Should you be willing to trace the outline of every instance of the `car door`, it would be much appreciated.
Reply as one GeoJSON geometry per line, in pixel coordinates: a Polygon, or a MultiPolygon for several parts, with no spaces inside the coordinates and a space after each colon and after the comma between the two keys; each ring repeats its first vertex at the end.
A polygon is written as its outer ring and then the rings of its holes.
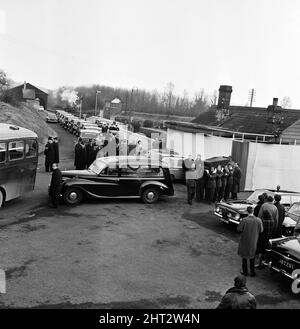
{"type": "Polygon", "coordinates": [[[120,179],[119,183],[120,193],[123,196],[139,196],[139,191],[142,179],[140,170],[139,169],[135,169],[134,167],[127,166],[125,167],[121,167],[119,173],[120,171],[120,179]]]}
{"type": "Polygon", "coordinates": [[[95,183],[93,187],[93,192],[91,189],[91,193],[95,194],[96,196],[103,197],[113,197],[120,196],[118,169],[116,166],[116,168],[112,168],[106,167],[108,168],[103,169],[101,173],[94,179],[95,183]]]}

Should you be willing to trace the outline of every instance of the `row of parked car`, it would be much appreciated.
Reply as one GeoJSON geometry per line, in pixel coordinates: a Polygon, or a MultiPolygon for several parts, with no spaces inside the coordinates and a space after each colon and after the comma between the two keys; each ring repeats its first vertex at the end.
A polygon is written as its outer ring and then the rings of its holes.
{"type": "Polygon", "coordinates": [[[290,279],[295,280],[300,276],[300,237],[293,231],[300,220],[300,192],[280,191],[261,189],[257,189],[246,199],[242,200],[231,200],[227,202],[216,203],[214,213],[224,223],[229,224],[238,225],[243,218],[247,216],[247,207],[250,206],[255,207],[258,199],[258,196],[264,193],[273,196],[278,193],[281,197],[281,204],[285,207],[286,213],[284,221],[282,225],[282,238],[272,239],[270,240],[265,259],[264,264],[273,271],[279,272],[290,279]]]}
{"type": "Polygon", "coordinates": [[[62,110],[59,110],[54,113],[48,113],[46,120],[48,122],[55,122],[60,124],[63,128],[67,130],[72,134],[83,139],[84,143],[91,139],[95,141],[99,145],[103,145],[104,141],[106,137],[103,132],[103,129],[106,133],[107,131],[116,133],[119,129],[117,125],[111,120],[94,116],[82,119],[72,114],[62,110]]]}

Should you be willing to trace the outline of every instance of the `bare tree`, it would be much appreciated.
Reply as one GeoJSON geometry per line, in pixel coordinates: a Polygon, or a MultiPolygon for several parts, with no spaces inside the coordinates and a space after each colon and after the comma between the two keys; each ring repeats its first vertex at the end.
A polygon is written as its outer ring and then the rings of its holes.
{"type": "Polygon", "coordinates": [[[217,102],[218,94],[217,90],[214,90],[214,92],[212,96],[210,97],[210,101],[211,105],[217,105],[217,102]]]}
{"type": "Polygon", "coordinates": [[[287,108],[291,108],[292,104],[291,100],[289,96],[285,96],[285,98],[284,96],[280,103],[281,107],[285,109],[287,108]]]}
{"type": "Polygon", "coordinates": [[[175,87],[174,83],[170,82],[166,85],[164,96],[164,102],[167,108],[169,113],[171,112],[171,108],[172,108],[176,99],[174,95],[174,91],[175,87]]]}
{"type": "Polygon", "coordinates": [[[2,70],[0,68],[0,92],[2,92],[8,88],[9,84],[9,80],[6,73],[2,70]]]}

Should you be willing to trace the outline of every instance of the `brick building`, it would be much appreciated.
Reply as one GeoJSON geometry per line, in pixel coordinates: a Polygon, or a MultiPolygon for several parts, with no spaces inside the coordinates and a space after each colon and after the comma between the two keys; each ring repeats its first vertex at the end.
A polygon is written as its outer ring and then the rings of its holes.
{"type": "Polygon", "coordinates": [[[8,89],[8,95],[12,97],[17,101],[22,102],[39,100],[40,105],[44,107],[44,109],[47,109],[48,93],[40,88],[33,85],[29,83],[24,82],[23,84],[20,84],[8,89]]]}

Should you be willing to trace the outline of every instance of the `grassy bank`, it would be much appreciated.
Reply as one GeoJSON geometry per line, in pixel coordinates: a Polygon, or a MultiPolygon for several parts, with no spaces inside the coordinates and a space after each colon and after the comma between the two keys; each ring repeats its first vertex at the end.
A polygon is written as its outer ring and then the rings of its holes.
{"type": "Polygon", "coordinates": [[[39,147],[40,152],[44,150],[44,146],[46,143],[49,136],[56,136],[56,132],[52,128],[48,126],[45,120],[46,114],[43,112],[39,112],[33,108],[27,105],[22,103],[18,107],[10,105],[6,103],[0,102],[0,123],[7,123],[15,125],[29,129],[33,131],[38,135],[39,147]]]}

